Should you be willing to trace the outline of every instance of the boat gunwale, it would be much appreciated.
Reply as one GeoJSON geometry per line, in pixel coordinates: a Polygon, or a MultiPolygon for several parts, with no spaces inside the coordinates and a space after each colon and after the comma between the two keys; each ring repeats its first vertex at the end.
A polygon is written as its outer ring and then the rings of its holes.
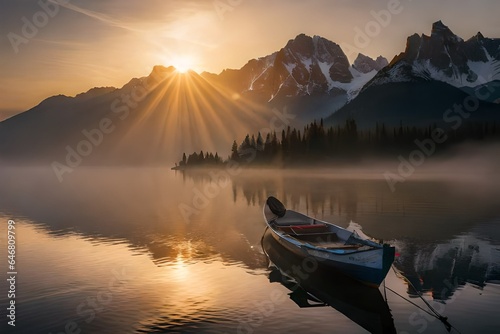
{"type": "MultiPolygon", "coordinates": [[[[335,249],[330,249],[324,248],[320,246],[315,246],[308,243],[299,242],[299,243],[292,242],[292,240],[299,240],[294,238],[290,238],[287,234],[281,235],[278,233],[271,227],[272,232],[281,239],[298,248],[296,249],[301,249],[304,247],[310,249],[315,250],[326,253],[337,255],[339,256],[350,255],[366,252],[379,251],[384,249],[383,245],[380,245],[380,247],[373,247],[369,249],[359,250],[354,250],[350,252],[346,252],[340,253],[334,252],[335,249]]],[[[341,248],[336,248],[336,249],[340,250],[344,250],[341,248]]]]}

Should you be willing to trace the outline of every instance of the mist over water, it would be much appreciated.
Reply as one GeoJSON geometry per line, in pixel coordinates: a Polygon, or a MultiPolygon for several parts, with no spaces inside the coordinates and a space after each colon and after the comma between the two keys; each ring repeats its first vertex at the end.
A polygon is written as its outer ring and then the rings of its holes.
{"type": "MultiPolygon", "coordinates": [[[[442,295],[444,281],[458,282],[453,290],[458,297],[445,309],[453,324],[463,332],[474,331],[470,324],[477,320],[485,333],[500,325],[492,315],[500,305],[500,291],[494,282],[500,281],[500,227],[498,161],[470,153],[469,158],[463,156],[426,162],[392,192],[382,174],[387,170],[396,170],[399,161],[367,162],[356,167],[337,167],[288,170],[256,169],[240,169],[232,175],[225,169],[175,172],[165,168],[106,168],[78,167],[60,183],[50,168],[2,168],[0,175],[0,219],[18,221],[19,297],[19,328],[36,328],[36,332],[59,332],[72,320],[85,332],[102,332],[110,328],[118,328],[120,332],[159,331],[209,332],[216,330],[235,332],[244,324],[257,332],[277,331],[298,320],[296,331],[310,329],[314,332],[325,332],[334,324],[343,332],[363,332],[362,328],[331,307],[302,310],[289,299],[287,289],[280,284],[269,282],[266,256],[262,252],[261,239],[265,229],[261,208],[268,195],[277,196],[290,208],[345,227],[354,221],[366,234],[396,245],[400,256],[394,265],[405,274],[432,300],[451,299],[450,293],[442,295]],[[257,324],[247,318],[274,291],[280,291],[284,297],[271,314],[257,324]],[[112,294],[110,303],[100,303],[92,320],[87,298],[96,298],[103,291],[112,294]],[[472,303],[482,312],[469,314],[472,303]],[[114,288],[107,287],[121,271],[114,288]]],[[[389,303],[397,330],[413,332],[422,327],[407,320],[415,309],[391,295],[389,303]]],[[[414,294],[392,271],[386,284],[403,294],[414,294]]],[[[428,329],[441,330],[441,323],[427,322],[428,329]]]]}

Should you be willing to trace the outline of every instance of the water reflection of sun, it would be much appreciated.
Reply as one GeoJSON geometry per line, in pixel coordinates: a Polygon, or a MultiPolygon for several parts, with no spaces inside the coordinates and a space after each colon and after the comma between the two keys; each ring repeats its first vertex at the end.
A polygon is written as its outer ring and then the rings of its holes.
{"type": "Polygon", "coordinates": [[[189,278],[189,262],[193,260],[193,245],[190,240],[177,244],[177,255],[175,259],[171,264],[169,272],[171,278],[177,281],[182,282],[189,278]]]}
{"type": "MultiPolygon", "coordinates": [[[[205,271],[206,264],[198,261],[194,255],[197,251],[197,246],[206,247],[206,245],[199,245],[195,242],[185,241],[177,244],[177,255],[167,266],[163,267],[164,273],[164,284],[170,286],[169,296],[167,304],[177,310],[176,315],[170,314],[171,317],[178,316],[182,318],[199,312],[202,305],[203,308],[215,306],[220,289],[214,282],[210,272],[205,271]]],[[[172,310],[164,310],[170,313],[172,310]]]]}
{"type": "Polygon", "coordinates": [[[181,281],[185,280],[188,276],[189,272],[188,266],[184,261],[184,259],[181,254],[178,254],[171,268],[171,272],[170,273],[173,278],[177,281],[181,281]]]}

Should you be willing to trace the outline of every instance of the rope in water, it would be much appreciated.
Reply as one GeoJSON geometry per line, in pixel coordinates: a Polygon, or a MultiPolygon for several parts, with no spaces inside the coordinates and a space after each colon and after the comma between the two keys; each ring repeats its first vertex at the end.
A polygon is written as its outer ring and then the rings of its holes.
{"type": "Polygon", "coordinates": [[[400,294],[392,289],[388,287],[384,287],[388,290],[392,292],[404,300],[410,303],[423,311],[431,316],[436,317],[436,315],[423,308],[419,305],[413,302],[400,294]]]}
{"type": "Polygon", "coordinates": [[[395,266],[391,266],[391,267],[396,275],[402,278],[410,285],[420,298],[435,315],[438,319],[441,318],[447,318],[442,316],[427,302],[427,301],[416,288],[410,280],[409,280],[404,276],[398,273],[394,267],[395,266]]]}
{"type": "Polygon", "coordinates": [[[450,332],[452,328],[459,333],[462,333],[458,329],[453,326],[447,321],[448,317],[443,316],[433,308],[425,298],[421,294],[415,287],[410,280],[409,280],[403,275],[397,272],[393,264],[391,267],[397,277],[401,278],[409,284],[417,294],[420,298],[433,313],[432,313],[398,293],[385,285],[385,279],[384,282],[384,290],[387,289],[395,294],[404,300],[410,303],[420,309],[424,312],[437,319],[441,321],[445,326],[448,332],[450,332]]]}

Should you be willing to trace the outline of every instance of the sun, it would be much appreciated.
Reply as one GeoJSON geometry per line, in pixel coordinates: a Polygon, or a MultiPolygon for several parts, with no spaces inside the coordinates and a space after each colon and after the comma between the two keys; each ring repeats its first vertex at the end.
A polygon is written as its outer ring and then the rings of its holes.
{"type": "Polygon", "coordinates": [[[190,66],[182,64],[177,64],[179,65],[174,65],[174,68],[175,66],[177,72],[181,73],[185,73],[189,71],[191,69],[190,66]]]}
{"type": "Polygon", "coordinates": [[[185,73],[189,71],[190,70],[192,70],[195,63],[194,59],[192,56],[184,55],[179,55],[171,59],[171,65],[175,67],[177,72],[181,73],[185,73]]]}

